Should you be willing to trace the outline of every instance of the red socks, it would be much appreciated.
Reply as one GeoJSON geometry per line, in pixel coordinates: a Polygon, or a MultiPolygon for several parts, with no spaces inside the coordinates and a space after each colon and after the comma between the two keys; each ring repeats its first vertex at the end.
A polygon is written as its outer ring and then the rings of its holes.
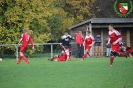
{"type": "Polygon", "coordinates": [[[112,65],[114,60],[114,56],[110,56],[110,65],[112,65]]]}
{"type": "Polygon", "coordinates": [[[83,61],[84,59],[84,57],[85,59],[87,55],[91,56],[90,55],[88,51],[86,55],[85,53],[82,58],[83,61]]]}
{"type": "Polygon", "coordinates": [[[127,55],[130,57],[132,57],[132,55],[130,54],[127,55]]]}
{"type": "Polygon", "coordinates": [[[17,64],[20,64],[22,57],[23,56],[19,56],[17,64]]]}
{"type": "Polygon", "coordinates": [[[54,56],[50,59],[53,61],[56,57],[57,56],[54,56]]]}
{"type": "Polygon", "coordinates": [[[88,52],[87,53],[90,57],[90,53],[88,52]]]}
{"type": "Polygon", "coordinates": [[[26,64],[30,63],[29,62],[28,59],[24,56],[21,57],[25,60],[26,64]]]}
{"type": "Polygon", "coordinates": [[[83,61],[86,56],[86,54],[84,54],[82,58],[83,61]]]}
{"type": "Polygon", "coordinates": [[[29,63],[28,59],[24,56],[19,56],[17,64],[20,64],[22,57],[25,61],[27,65],[29,63]]]}

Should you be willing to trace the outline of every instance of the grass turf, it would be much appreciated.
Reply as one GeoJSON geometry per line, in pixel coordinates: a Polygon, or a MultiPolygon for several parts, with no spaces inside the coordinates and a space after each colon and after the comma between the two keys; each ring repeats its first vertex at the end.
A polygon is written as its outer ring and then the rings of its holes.
{"type": "Polygon", "coordinates": [[[2,63],[1,61],[0,64],[0,88],[133,88],[133,59],[131,58],[116,58],[114,62],[114,65],[111,67],[108,66],[109,62],[109,58],[95,58],[85,59],[85,61],[80,61],[80,59],[73,59],[72,61],[62,62],[55,62],[49,61],[45,58],[29,58],[30,62],[27,66],[23,60],[20,65],[18,65],[16,64],[16,60],[12,59],[3,59],[2,63]]]}

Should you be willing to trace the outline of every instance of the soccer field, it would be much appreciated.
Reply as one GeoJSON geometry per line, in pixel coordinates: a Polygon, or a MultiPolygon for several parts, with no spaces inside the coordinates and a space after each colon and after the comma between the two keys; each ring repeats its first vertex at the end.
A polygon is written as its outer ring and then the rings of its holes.
{"type": "Polygon", "coordinates": [[[1,62],[0,63],[0,88],[133,88],[133,59],[131,58],[126,58],[122,57],[124,58],[116,58],[114,62],[114,65],[111,67],[108,66],[109,62],[109,58],[92,58],[88,59],[88,58],[83,61],[80,61],[80,59],[73,59],[72,61],[62,62],[55,62],[49,61],[45,58],[29,58],[30,62],[27,66],[23,60],[20,65],[17,65],[15,59],[5,59],[1,62]]]}

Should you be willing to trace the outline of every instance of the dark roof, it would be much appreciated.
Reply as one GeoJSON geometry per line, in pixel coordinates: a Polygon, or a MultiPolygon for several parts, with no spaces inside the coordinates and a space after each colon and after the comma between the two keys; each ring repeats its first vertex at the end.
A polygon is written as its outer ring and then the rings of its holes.
{"type": "Polygon", "coordinates": [[[69,29],[73,29],[74,28],[88,23],[93,23],[91,24],[97,23],[101,23],[99,24],[104,23],[133,23],[133,18],[93,18],[91,19],[90,19],[86,21],[80,23],[72,26],[70,27],[69,28],[69,29]]]}

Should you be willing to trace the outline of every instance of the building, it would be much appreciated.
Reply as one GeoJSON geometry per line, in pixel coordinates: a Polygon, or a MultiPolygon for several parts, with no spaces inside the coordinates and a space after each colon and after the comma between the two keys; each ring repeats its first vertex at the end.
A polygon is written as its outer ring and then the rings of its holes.
{"type": "MultiPolygon", "coordinates": [[[[108,26],[109,24],[113,24],[115,29],[119,31],[122,35],[123,38],[123,42],[125,46],[129,46],[133,47],[133,39],[132,41],[133,37],[133,18],[94,18],[90,19],[86,21],[80,23],[72,26],[68,28],[72,30],[71,31],[72,35],[73,35],[80,30],[81,32],[82,30],[85,37],[85,32],[86,30],[90,30],[93,36],[95,36],[99,33],[101,33],[102,47],[102,54],[104,55],[106,51],[106,47],[105,42],[108,36],[108,26]]],[[[72,53],[74,56],[76,52],[76,48],[77,49],[75,45],[72,45],[72,53]]],[[[93,57],[94,55],[94,47],[92,47],[91,54],[93,57]]],[[[74,42],[76,41],[71,41],[74,42]]]]}

